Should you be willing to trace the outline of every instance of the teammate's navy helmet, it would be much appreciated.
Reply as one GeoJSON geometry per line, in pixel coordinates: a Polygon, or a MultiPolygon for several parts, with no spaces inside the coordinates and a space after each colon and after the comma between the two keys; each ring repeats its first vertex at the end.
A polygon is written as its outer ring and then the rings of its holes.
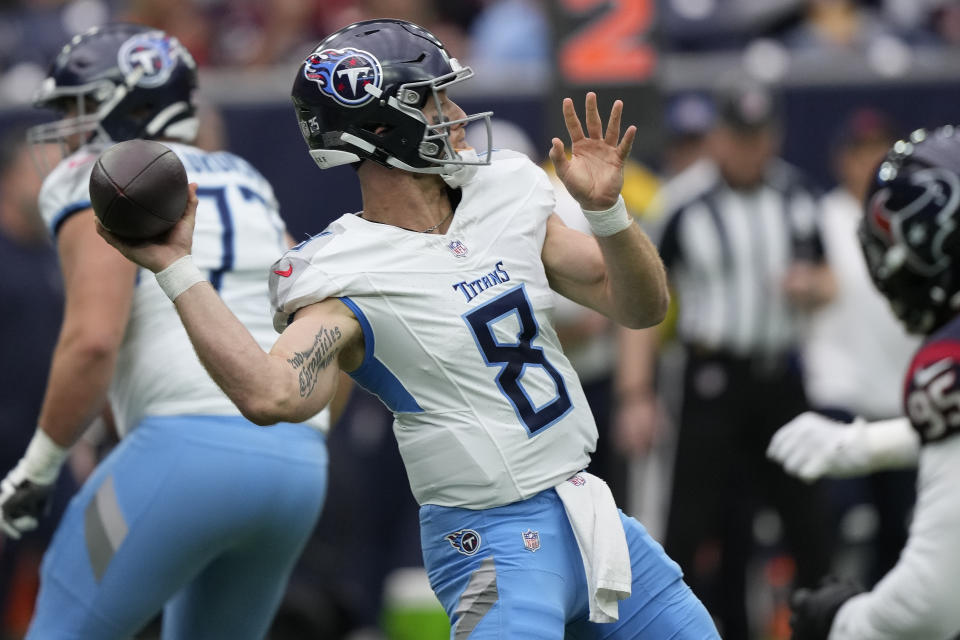
{"type": "Polygon", "coordinates": [[[463,165],[488,164],[489,155],[483,161],[459,155],[449,142],[450,128],[456,125],[483,120],[490,140],[490,112],[478,113],[459,120],[429,123],[421,110],[428,101],[433,99],[439,113],[441,104],[438,92],[473,76],[472,70],[450,57],[442,44],[433,34],[413,23],[400,20],[380,19],[358,22],[339,30],[322,41],[299,67],[291,93],[302,133],[318,166],[325,168],[371,159],[383,165],[421,173],[450,173],[463,165]]]}
{"type": "Polygon", "coordinates": [[[960,129],[947,126],[932,131],[918,130],[907,140],[897,141],[880,165],[869,189],[859,235],[871,276],[878,289],[888,298],[894,311],[911,333],[928,334],[952,319],[960,309],[960,141],[960,129]]]}
{"type": "Polygon", "coordinates": [[[190,53],[173,37],[158,29],[132,24],[110,24],[91,29],[68,42],[54,61],[34,100],[35,106],[52,108],[66,115],[63,119],[33,127],[27,134],[31,142],[61,142],[80,133],[83,142],[117,142],[137,138],[169,138],[190,142],[196,137],[197,127],[193,97],[197,82],[196,65],[190,53]]]}

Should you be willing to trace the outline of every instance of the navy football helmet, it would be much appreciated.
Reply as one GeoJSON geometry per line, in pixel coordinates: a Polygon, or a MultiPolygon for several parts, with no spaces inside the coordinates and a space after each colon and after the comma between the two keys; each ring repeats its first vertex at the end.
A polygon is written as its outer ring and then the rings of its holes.
{"type": "Polygon", "coordinates": [[[433,34],[413,23],[400,20],[380,19],[358,22],[339,30],[322,41],[299,67],[292,92],[297,117],[311,156],[322,169],[369,159],[386,166],[421,173],[450,174],[467,165],[489,164],[489,155],[482,159],[455,151],[450,142],[450,129],[455,126],[482,120],[486,127],[488,146],[491,141],[490,112],[479,113],[455,120],[428,122],[421,109],[431,99],[439,112],[441,106],[440,91],[472,77],[473,71],[449,56],[443,45],[433,34]]]}
{"type": "Polygon", "coordinates": [[[871,276],[876,286],[888,299],[895,313],[911,333],[929,334],[953,318],[960,309],[960,155],[960,128],[948,126],[931,131],[919,130],[895,144],[877,170],[867,195],[865,214],[859,229],[860,240],[871,276]]]}
{"type": "Polygon", "coordinates": [[[62,119],[33,127],[28,132],[29,141],[36,143],[75,141],[112,143],[137,138],[167,138],[190,142],[196,137],[197,123],[193,98],[197,83],[196,65],[190,53],[173,37],[160,30],[134,24],[111,24],[93,28],[75,37],[65,45],[53,63],[34,100],[35,106],[52,108],[64,115],[62,119]]]}

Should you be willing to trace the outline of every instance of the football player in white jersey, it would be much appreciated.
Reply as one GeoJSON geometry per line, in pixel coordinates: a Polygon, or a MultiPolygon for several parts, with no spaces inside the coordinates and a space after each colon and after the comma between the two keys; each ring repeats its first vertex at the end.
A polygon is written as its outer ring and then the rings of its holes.
{"type": "Polygon", "coordinates": [[[99,153],[112,142],[148,137],[166,142],[184,164],[198,199],[193,253],[215,292],[260,346],[272,343],[266,270],[289,246],[271,187],[251,165],[227,152],[209,153],[189,145],[198,128],[191,96],[196,89],[196,67],[190,55],[175,39],[160,31],[133,25],[108,25],[77,36],[61,51],[41,89],[37,102],[61,110],[65,119],[33,128],[28,135],[35,142],[61,141],[69,153],[44,180],[39,201],[43,217],[55,237],[65,281],[66,311],[36,432],[22,460],[0,484],[0,527],[13,538],[34,527],[70,447],[108,403],[122,441],[94,472],[71,503],[43,562],[41,588],[28,638],[128,639],[164,607],[164,638],[263,638],[281,599],[290,572],[320,512],[326,487],[326,413],[312,412],[308,424],[278,424],[267,431],[245,419],[204,371],[170,302],[153,279],[117,254],[96,233],[87,183],[99,153]]]}
{"type": "Polygon", "coordinates": [[[947,126],[934,130],[921,130],[894,144],[871,181],[859,235],[871,277],[909,333],[925,336],[905,375],[903,394],[904,418],[846,425],[812,413],[802,414],[776,432],[766,453],[791,473],[809,482],[823,476],[846,477],[895,468],[918,467],[917,496],[907,541],[895,566],[868,592],[848,580],[834,580],[815,590],[801,590],[793,597],[792,640],[944,640],[960,637],[960,608],[955,604],[960,587],[960,416],[960,235],[960,128],[947,126]]]}
{"type": "Polygon", "coordinates": [[[562,108],[573,146],[569,160],[559,138],[550,152],[560,178],[586,211],[596,238],[568,229],[553,213],[553,196],[547,176],[522,155],[503,150],[482,158],[464,146],[465,125],[489,126],[489,112],[467,116],[447,95],[448,88],[471,76],[429,32],[407,21],[374,19],[349,26],[324,39],[299,67],[292,93],[302,132],[319,167],[354,164],[364,199],[362,212],[341,216],[323,232],[292,249],[272,268],[271,289],[279,338],[267,355],[221,302],[190,256],[193,197],[183,219],[163,243],[132,247],[100,228],[101,234],[134,261],[151,270],[175,304],[200,356],[219,384],[253,422],[304,419],[329,403],[341,369],[378,396],[395,414],[394,428],[414,495],[420,503],[422,547],[430,581],[452,622],[451,638],[717,638],[711,618],[683,581],[680,571],[638,522],[619,513],[603,480],[582,472],[595,446],[597,432],[580,384],[559,346],[551,321],[552,289],[634,328],[660,323],[669,304],[664,271],[654,247],[627,213],[618,191],[636,127],[620,132],[622,102],[615,102],[605,132],[594,93],[586,98],[586,134],[569,99],[562,108]]]}

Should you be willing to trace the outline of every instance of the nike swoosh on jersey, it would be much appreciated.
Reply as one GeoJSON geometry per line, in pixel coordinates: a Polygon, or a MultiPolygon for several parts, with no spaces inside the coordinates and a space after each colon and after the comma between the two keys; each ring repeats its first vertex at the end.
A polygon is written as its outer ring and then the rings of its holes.
{"type": "Polygon", "coordinates": [[[282,277],[288,277],[292,274],[293,268],[291,264],[287,269],[282,271],[280,270],[274,270],[274,273],[282,277]]]}
{"type": "Polygon", "coordinates": [[[921,387],[925,387],[933,380],[952,366],[953,362],[951,358],[946,358],[916,371],[914,375],[914,379],[917,386],[921,387]]]}

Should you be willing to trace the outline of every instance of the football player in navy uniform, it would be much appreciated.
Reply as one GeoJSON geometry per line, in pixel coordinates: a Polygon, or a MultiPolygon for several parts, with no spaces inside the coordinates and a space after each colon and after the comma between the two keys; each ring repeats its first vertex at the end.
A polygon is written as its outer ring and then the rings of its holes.
{"type": "Polygon", "coordinates": [[[804,414],[782,427],[772,439],[768,454],[790,472],[809,481],[825,476],[841,477],[918,464],[918,494],[907,542],[896,565],[867,593],[845,580],[831,580],[818,590],[796,592],[793,600],[793,640],[943,640],[960,634],[960,609],[955,605],[960,586],[960,436],[960,255],[960,129],[949,126],[932,131],[916,130],[909,139],[897,142],[879,167],[869,191],[859,235],[872,279],[910,333],[926,336],[905,374],[903,405],[907,417],[871,423],[840,424],[815,414],[804,414]]]}
{"type": "Polygon", "coordinates": [[[190,257],[193,199],[184,218],[163,242],[131,247],[101,229],[101,233],[131,259],[152,270],[175,305],[202,359],[223,389],[254,422],[298,421],[327,405],[339,370],[347,371],[394,412],[394,431],[420,511],[422,548],[431,585],[451,618],[451,638],[703,638],[718,637],[709,615],[684,582],[679,569],[637,521],[619,512],[605,483],[584,470],[598,434],[579,381],[559,345],[550,317],[554,290],[635,329],[661,322],[669,302],[664,271],[654,246],[627,213],[620,194],[624,165],[637,129],[631,126],[621,135],[622,102],[616,100],[605,128],[592,92],[586,98],[586,133],[569,99],[562,104],[573,155],[555,138],[550,153],[560,178],[591,220],[592,235],[568,229],[553,212],[554,196],[547,175],[522,154],[504,150],[481,156],[465,145],[465,125],[489,126],[489,112],[466,115],[447,92],[471,76],[427,30],[403,20],[374,20],[351,25],[324,39],[298,69],[293,89],[294,106],[310,155],[321,168],[351,163],[357,169],[364,210],[339,217],[323,232],[289,251],[271,270],[274,324],[281,336],[265,354],[223,304],[190,257]]]}
{"type": "Polygon", "coordinates": [[[40,594],[27,638],[119,639],[131,637],[162,609],[164,638],[262,638],[285,591],[287,579],[318,517],[326,489],[326,412],[311,414],[306,424],[280,424],[267,431],[245,419],[205,372],[172,306],[155,280],[106,245],[96,232],[88,185],[98,154],[111,143],[136,138],[160,139],[177,154],[191,180],[199,185],[193,255],[220,297],[259,344],[268,348],[274,333],[262,310],[270,307],[265,273],[289,245],[271,186],[250,164],[228,152],[208,153],[190,145],[198,130],[195,111],[196,67],[191,56],[174,37],[148,27],[118,24],[94,29],[72,39],[59,54],[41,88],[37,103],[60,111],[63,119],[37,126],[27,134],[36,143],[60,142],[69,153],[44,180],[39,199],[41,214],[56,242],[65,282],[66,309],[36,432],[22,459],[0,483],[0,528],[14,538],[35,527],[70,446],[108,404],[122,441],[98,467],[69,506],[43,562],[40,594]]]}

